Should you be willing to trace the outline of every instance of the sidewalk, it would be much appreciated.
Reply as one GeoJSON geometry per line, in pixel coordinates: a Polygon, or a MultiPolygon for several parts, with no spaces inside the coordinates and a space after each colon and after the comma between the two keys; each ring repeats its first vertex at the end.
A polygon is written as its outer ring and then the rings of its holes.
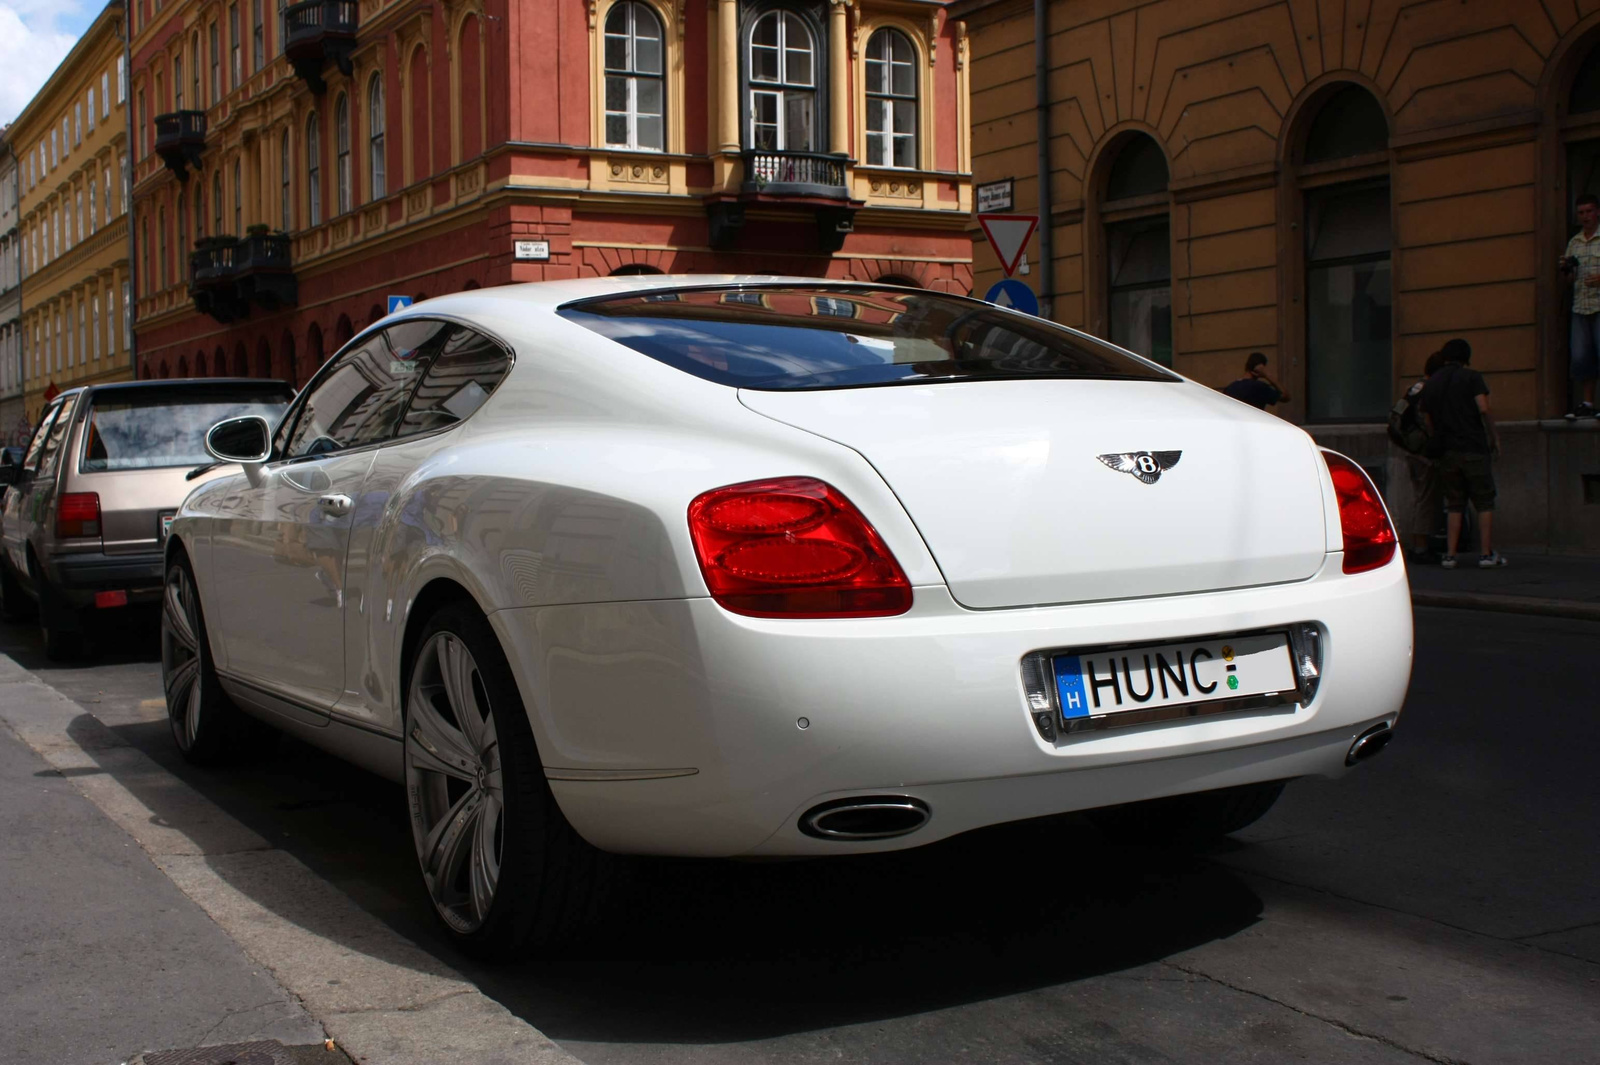
{"type": "Polygon", "coordinates": [[[1479,609],[1600,620],[1600,558],[1572,556],[1522,554],[1508,550],[1509,566],[1488,570],[1477,569],[1475,556],[1461,558],[1461,567],[1453,571],[1430,565],[1408,565],[1414,605],[1479,609]]]}

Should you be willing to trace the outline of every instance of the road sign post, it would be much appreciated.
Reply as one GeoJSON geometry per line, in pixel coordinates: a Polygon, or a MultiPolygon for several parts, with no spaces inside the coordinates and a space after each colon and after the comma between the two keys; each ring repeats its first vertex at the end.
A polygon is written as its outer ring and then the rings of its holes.
{"type": "Polygon", "coordinates": [[[997,282],[988,290],[985,300],[998,306],[1017,310],[1028,314],[1038,316],[1039,306],[1035,294],[1021,281],[1011,277],[997,282]]]}
{"type": "Polygon", "coordinates": [[[413,304],[413,297],[402,295],[389,295],[387,298],[387,314],[392,314],[409,307],[413,304]]]}
{"type": "Polygon", "coordinates": [[[1029,240],[1038,224],[1038,217],[1034,215],[990,214],[978,214],[978,220],[996,253],[1003,271],[1008,278],[1014,274],[1029,240]]]}

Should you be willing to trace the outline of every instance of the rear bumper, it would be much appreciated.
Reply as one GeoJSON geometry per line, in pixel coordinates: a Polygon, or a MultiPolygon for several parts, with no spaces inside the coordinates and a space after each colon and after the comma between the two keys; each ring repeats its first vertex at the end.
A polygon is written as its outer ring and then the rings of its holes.
{"type": "Polygon", "coordinates": [[[127,591],[130,603],[159,600],[164,574],[164,554],[160,551],[131,554],[108,555],[100,552],[52,555],[47,564],[47,574],[54,590],[64,598],[68,607],[81,608],[93,606],[96,592],[114,590],[127,591]]]}
{"type": "Polygon", "coordinates": [[[1411,611],[1403,564],[1347,577],[1334,555],[1314,579],[1294,584],[1199,595],[1020,610],[970,611],[957,606],[943,587],[919,587],[912,612],[894,619],[774,621],[733,616],[707,599],[505,610],[491,616],[516,669],[554,794],[578,831],[598,846],[616,851],[710,856],[823,854],[916,846],[984,825],[1124,802],[1303,775],[1341,776],[1348,747],[1366,727],[1398,716],[1409,678],[1412,646],[1411,611]],[[1299,623],[1317,621],[1325,631],[1322,681],[1311,704],[1290,709],[1191,719],[1042,739],[1033,726],[1022,688],[1021,659],[1034,650],[1197,637],[1299,623]],[[889,794],[921,799],[933,813],[923,828],[899,839],[845,842],[812,838],[798,829],[800,815],[820,802],[852,796],[889,794]]]}

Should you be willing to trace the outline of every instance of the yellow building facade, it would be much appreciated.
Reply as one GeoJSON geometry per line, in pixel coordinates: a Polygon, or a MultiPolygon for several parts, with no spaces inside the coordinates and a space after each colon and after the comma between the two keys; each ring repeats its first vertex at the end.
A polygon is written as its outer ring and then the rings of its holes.
{"type": "Polygon", "coordinates": [[[9,129],[7,135],[16,155],[22,283],[22,328],[26,417],[33,422],[53,392],[79,385],[132,377],[128,210],[127,80],[124,62],[123,3],[112,0],[9,129]]]}

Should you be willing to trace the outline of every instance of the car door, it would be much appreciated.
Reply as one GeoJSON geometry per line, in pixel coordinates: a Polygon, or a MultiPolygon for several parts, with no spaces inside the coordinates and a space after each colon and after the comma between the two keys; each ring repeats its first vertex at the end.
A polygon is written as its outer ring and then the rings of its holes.
{"type": "Polygon", "coordinates": [[[276,455],[252,478],[238,477],[234,496],[216,510],[210,537],[211,594],[207,596],[208,615],[219,630],[225,676],[315,711],[327,712],[344,692],[344,616],[350,602],[345,583],[345,563],[356,505],[377,446],[390,439],[409,395],[427,367],[433,339],[445,326],[435,323],[404,323],[361,339],[330,362],[307,387],[286,421],[276,455]]]}
{"type": "Polygon", "coordinates": [[[15,573],[26,576],[28,572],[26,561],[26,544],[36,520],[32,516],[34,500],[41,494],[38,479],[40,457],[63,403],[60,399],[45,408],[38,425],[26,449],[22,464],[21,479],[5,495],[3,516],[0,520],[0,535],[7,560],[15,573]]]}

